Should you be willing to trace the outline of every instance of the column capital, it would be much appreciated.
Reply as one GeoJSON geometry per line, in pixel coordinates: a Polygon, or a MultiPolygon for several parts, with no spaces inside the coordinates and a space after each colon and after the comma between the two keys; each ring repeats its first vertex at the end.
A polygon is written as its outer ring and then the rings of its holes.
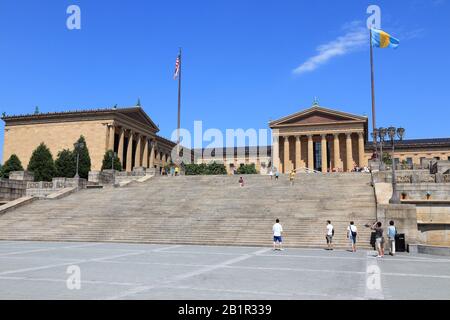
{"type": "Polygon", "coordinates": [[[307,134],[308,139],[312,139],[313,135],[314,134],[307,134]]]}
{"type": "Polygon", "coordinates": [[[340,133],[333,133],[334,138],[336,139],[337,138],[338,140],[340,133]]]}
{"type": "Polygon", "coordinates": [[[350,138],[352,134],[352,132],[346,132],[345,134],[347,138],[350,138]]]}
{"type": "Polygon", "coordinates": [[[326,139],[327,135],[328,134],[320,134],[322,139],[326,139]]]}
{"type": "Polygon", "coordinates": [[[298,141],[301,139],[301,135],[296,135],[295,137],[297,142],[298,141]]]}
{"type": "Polygon", "coordinates": [[[363,138],[364,136],[364,132],[359,132],[357,133],[359,138],[363,138]]]}

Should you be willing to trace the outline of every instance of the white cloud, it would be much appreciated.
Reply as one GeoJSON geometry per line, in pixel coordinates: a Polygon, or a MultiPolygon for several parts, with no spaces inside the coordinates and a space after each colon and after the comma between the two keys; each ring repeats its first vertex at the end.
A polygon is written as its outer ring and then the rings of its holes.
{"type": "Polygon", "coordinates": [[[368,30],[364,27],[362,27],[360,21],[354,21],[344,25],[343,30],[347,30],[345,34],[332,41],[317,47],[317,54],[311,57],[292,71],[294,74],[299,75],[316,70],[320,66],[326,63],[335,57],[342,56],[350,53],[369,45],[369,35],[368,30]]]}

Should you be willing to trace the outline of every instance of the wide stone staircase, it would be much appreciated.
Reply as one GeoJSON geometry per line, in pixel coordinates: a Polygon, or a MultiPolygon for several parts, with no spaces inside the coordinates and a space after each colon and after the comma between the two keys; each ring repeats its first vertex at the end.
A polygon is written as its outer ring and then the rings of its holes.
{"type": "Polygon", "coordinates": [[[293,187],[284,175],[277,181],[261,175],[244,176],[245,185],[242,189],[238,183],[238,176],[188,176],[172,177],[160,176],[143,183],[134,182],[126,187],[83,190],[60,200],[40,200],[6,213],[0,217],[0,240],[20,240],[125,242],[187,244],[269,246],[272,238],[271,229],[276,218],[280,219],[284,229],[285,245],[291,247],[324,247],[326,220],[331,220],[335,228],[335,247],[348,247],[345,230],[352,219],[359,230],[358,247],[369,248],[370,232],[364,225],[375,220],[376,212],[374,193],[369,174],[336,173],[332,174],[298,174],[293,187]]]}

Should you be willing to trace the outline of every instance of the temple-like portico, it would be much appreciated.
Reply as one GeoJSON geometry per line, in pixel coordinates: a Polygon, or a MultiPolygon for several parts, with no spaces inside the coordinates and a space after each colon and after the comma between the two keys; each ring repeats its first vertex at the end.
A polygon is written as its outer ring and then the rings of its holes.
{"type": "Polygon", "coordinates": [[[133,107],[74,111],[5,116],[1,119],[5,121],[5,128],[4,159],[8,159],[11,154],[16,154],[22,162],[25,167],[34,149],[43,141],[48,147],[55,158],[62,149],[71,149],[74,143],[81,135],[85,137],[90,154],[92,166],[92,170],[100,170],[105,152],[112,149],[120,160],[123,170],[130,172],[135,168],[143,167],[160,169],[171,162],[171,153],[175,143],[157,135],[159,128],[143,110],[139,105],[133,107]]]}
{"type": "Polygon", "coordinates": [[[339,171],[351,171],[355,165],[360,166],[368,165],[364,149],[367,138],[367,117],[358,116],[324,108],[314,104],[313,108],[270,122],[270,126],[273,131],[273,165],[279,172],[287,173],[294,169],[307,168],[324,172],[339,171]]]}

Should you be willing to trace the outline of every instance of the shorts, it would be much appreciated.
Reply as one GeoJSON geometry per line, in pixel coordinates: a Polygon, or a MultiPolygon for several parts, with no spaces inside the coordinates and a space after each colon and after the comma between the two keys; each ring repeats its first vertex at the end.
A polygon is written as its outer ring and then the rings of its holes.
{"type": "Polygon", "coordinates": [[[280,236],[274,236],[273,239],[274,242],[277,242],[282,243],[282,237],[280,236]]]}
{"type": "Polygon", "coordinates": [[[327,244],[332,243],[332,240],[333,236],[331,235],[327,235],[326,238],[327,244]]]}
{"type": "Polygon", "coordinates": [[[352,238],[354,237],[349,237],[349,239],[350,243],[355,244],[356,244],[356,237],[352,238]]]}

